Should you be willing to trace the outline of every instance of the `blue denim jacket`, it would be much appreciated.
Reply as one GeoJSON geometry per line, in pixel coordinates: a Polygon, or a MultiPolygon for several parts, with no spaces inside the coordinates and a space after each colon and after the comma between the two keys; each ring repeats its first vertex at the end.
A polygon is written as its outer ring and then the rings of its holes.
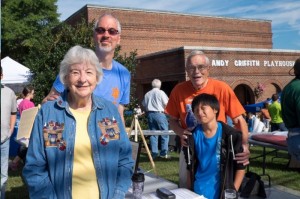
{"type": "MultiPolygon", "coordinates": [[[[72,177],[74,153],[74,145],[76,128],[76,121],[69,110],[69,106],[66,100],[67,93],[65,93],[55,101],[50,101],[44,104],[38,113],[36,117],[31,135],[25,166],[23,170],[23,175],[28,188],[31,199],[39,198],[57,199],[67,199],[72,198],[72,177]],[[62,150],[57,147],[51,147],[45,146],[43,128],[48,122],[55,122],[64,123],[64,129],[62,133],[62,137],[66,144],[66,149],[62,150]]],[[[124,198],[127,191],[131,183],[133,163],[131,152],[131,146],[116,106],[104,99],[92,95],[93,104],[88,123],[88,132],[91,142],[92,154],[96,172],[98,185],[102,199],[120,198],[124,198]],[[116,118],[120,132],[120,140],[110,140],[106,145],[100,142],[100,138],[102,134],[98,124],[104,118],[111,118],[116,118]]]]}

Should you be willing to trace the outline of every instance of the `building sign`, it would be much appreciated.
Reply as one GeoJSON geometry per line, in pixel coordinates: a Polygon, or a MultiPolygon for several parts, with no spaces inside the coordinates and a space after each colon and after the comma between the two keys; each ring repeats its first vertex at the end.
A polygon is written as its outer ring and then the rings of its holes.
{"type": "Polygon", "coordinates": [[[213,67],[214,66],[220,67],[225,66],[229,66],[229,64],[238,67],[249,67],[247,66],[254,67],[258,67],[262,66],[267,67],[293,67],[295,62],[296,61],[278,61],[262,60],[264,61],[256,60],[216,60],[214,58],[211,62],[213,67]]]}

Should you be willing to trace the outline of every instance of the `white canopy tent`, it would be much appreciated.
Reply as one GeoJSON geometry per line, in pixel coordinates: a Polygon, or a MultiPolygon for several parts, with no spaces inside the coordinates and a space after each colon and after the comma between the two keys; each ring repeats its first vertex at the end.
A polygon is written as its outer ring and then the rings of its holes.
{"type": "Polygon", "coordinates": [[[30,71],[29,68],[28,68],[23,65],[19,63],[7,56],[1,60],[1,64],[3,71],[3,78],[1,81],[2,84],[13,84],[26,83],[29,75],[30,75],[30,71]]]}

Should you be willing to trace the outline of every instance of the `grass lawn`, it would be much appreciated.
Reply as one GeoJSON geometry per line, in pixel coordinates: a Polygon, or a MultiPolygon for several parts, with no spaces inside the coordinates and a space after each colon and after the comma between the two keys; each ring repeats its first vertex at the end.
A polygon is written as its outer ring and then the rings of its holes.
{"type": "Polygon", "coordinates": [[[24,183],[21,177],[21,168],[17,171],[10,171],[9,169],[9,176],[7,185],[6,190],[6,199],[29,199],[27,188],[24,183]]]}
{"type": "MultiPolygon", "coordinates": [[[[273,155],[268,155],[266,167],[266,173],[271,176],[271,181],[272,185],[279,185],[287,187],[294,190],[300,191],[300,175],[299,170],[297,171],[287,168],[288,158],[276,158],[272,160],[273,155]]],[[[175,152],[171,152],[170,154],[172,158],[167,160],[160,158],[154,160],[157,169],[158,175],[175,183],[178,184],[178,170],[179,154],[175,152]]],[[[23,182],[20,176],[21,172],[21,168],[19,171],[9,171],[9,178],[7,187],[6,198],[9,199],[28,199],[28,193],[26,187],[23,182]]],[[[146,153],[142,153],[140,159],[140,166],[144,171],[148,171],[152,169],[149,159],[146,153]]],[[[262,173],[262,159],[260,158],[251,161],[250,171],[260,174],[262,173]]],[[[253,157],[258,155],[262,153],[262,147],[251,147],[251,156],[253,157]]],[[[287,153],[280,151],[277,155],[287,157],[287,153]]],[[[267,177],[262,179],[267,180],[267,177]]]]}
{"type": "MultiPolygon", "coordinates": [[[[296,169],[291,169],[287,167],[289,161],[287,157],[288,157],[288,153],[284,151],[278,151],[277,154],[280,157],[284,157],[282,158],[277,158],[271,159],[276,155],[273,153],[267,156],[266,163],[266,174],[269,174],[271,178],[271,184],[274,184],[284,186],[294,190],[300,191],[300,168],[296,169]]],[[[262,158],[258,158],[251,161],[250,166],[250,171],[256,172],[258,174],[262,174],[262,158]]],[[[261,154],[262,154],[262,147],[251,147],[251,157],[257,156],[261,154]]],[[[261,178],[267,181],[268,177],[263,177],[261,178]]],[[[273,151],[270,149],[265,150],[268,152],[273,151]]]]}

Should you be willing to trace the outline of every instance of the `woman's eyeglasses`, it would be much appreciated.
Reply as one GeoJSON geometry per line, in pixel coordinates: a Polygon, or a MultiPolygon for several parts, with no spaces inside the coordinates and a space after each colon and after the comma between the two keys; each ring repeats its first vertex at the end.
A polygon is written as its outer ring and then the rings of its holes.
{"type": "Polygon", "coordinates": [[[120,33],[119,32],[119,31],[113,28],[106,29],[102,27],[97,27],[96,29],[95,27],[95,32],[99,34],[103,34],[107,31],[110,35],[114,36],[120,33]]]}

